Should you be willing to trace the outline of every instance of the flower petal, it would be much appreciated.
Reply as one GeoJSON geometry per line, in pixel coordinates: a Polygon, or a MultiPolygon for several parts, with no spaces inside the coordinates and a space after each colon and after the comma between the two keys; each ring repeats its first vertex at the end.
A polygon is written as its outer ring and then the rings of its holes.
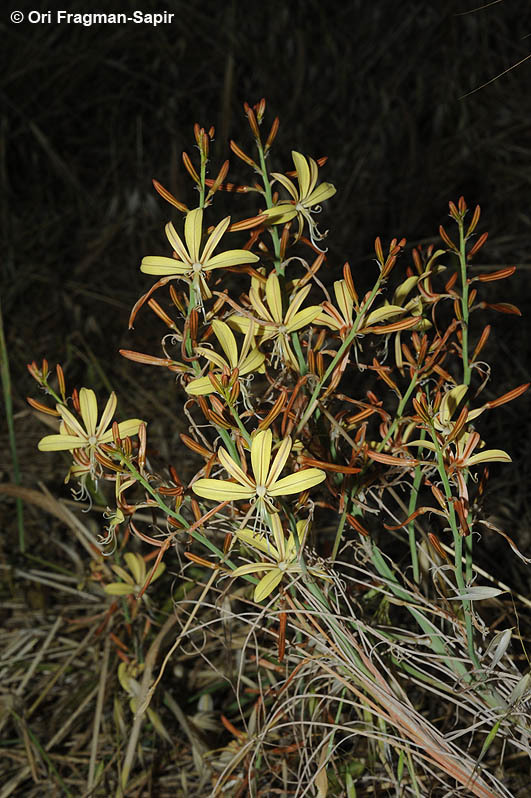
{"type": "Polygon", "coordinates": [[[63,421],[68,427],[70,432],[73,432],[81,437],[86,445],[88,435],[77,419],[64,405],[56,405],[57,410],[60,414],[63,421]]]}
{"type": "Polygon", "coordinates": [[[295,151],[292,151],[292,157],[297,172],[297,176],[299,183],[299,196],[303,202],[311,190],[311,174],[307,159],[301,154],[295,151]]]}
{"type": "Polygon", "coordinates": [[[281,521],[278,514],[275,513],[270,516],[270,525],[276,545],[277,553],[278,551],[277,561],[286,561],[286,544],[284,532],[281,521]]]}
{"type": "Polygon", "coordinates": [[[231,572],[230,576],[235,577],[262,571],[267,571],[278,568],[274,563],[266,563],[258,562],[256,563],[247,563],[243,565],[238,567],[231,572]]]}
{"type": "Polygon", "coordinates": [[[219,222],[209,237],[203,249],[201,256],[201,263],[206,265],[219,241],[226,231],[230,223],[231,218],[229,215],[219,222]]]}
{"type": "Polygon", "coordinates": [[[513,462],[509,454],[502,450],[496,449],[490,449],[478,453],[469,458],[466,462],[466,466],[476,465],[485,462],[513,462]]]}
{"type": "Polygon", "coordinates": [[[48,435],[41,439],[38,444],[38,449],[41,451],[53,451],[70,450],[88,446],[87,440],[77,436],[65,435],[48,435]]]}
{"type": "Polygon", "coordinates": [[[301,289],[296,292],[289,303],[289,306],[285,316],[285,324],[287,325],[292,317],[296,314],[311,289],[311,285],[307,285],[301,289]]]}
{"type": "Polygon", "coordinates": [[[343,318],[346,322],[350,322],[352,319],[353,305],[353,299],[349,291],[345,280],[334,281],[334,291],[337,304],[343,316],[343,318]]]}
{"type": "Polygon", "coordinates": [[[172,223],[168,222],[165,227],[165,232],[168,240],[173,249],[178,255],[180,260],[187,264],[191,264],[190,256],[181,238],[177,233],[172,223]]]}
{"type": "MultiPolygon", "coordinates": [[[[296,525],[299,544],[301,551],[304,547],[310,527],[310,519],[297,521],[296,525]]],[[[286,554],[285,559],[288,561],[296,558],[297,549],[293,533],[290,533],[286,547],[286,554]]]]}
{"type": "Polygon", "coordinates": [[[282,442],[277,452],[268,474],[266,484],[268,488],[268,492],[270,492],[270,487],[274,486],[284,467],[289,456],[292,446],[292,440],[290,436],[287,436],[282,442]]]}
{"type": "Polygon", "coordinates": [[[95,434],[98,413],[97,402],[95,392],[91,389],[81,388],[79,395],[80,412],[88,435],[89,437],[95,434]]]}
{"type": "Polygon", "coordinates": [[[277,481],[272,488],[268,488],[268,495],[275,496],[288,495],[302,492],[322,482],[326,477],[325,472],[317,468],[308,468],[287,476],[277,481]]]}
{"type": "Polygon", "coordinates": [[[270,312],[273,319],[277,324],[281,324],[283,320],[282,300],[279,281],[275,272],[272,272],[267,279],[266,288],[266,296],[270,312]]]}
{"type": "Polygon", "coordinates": [[[192,485],[192,490],[199,496],[219,502],[236,500],[249,499],[255,495],[255,491],[242,485],[223,480],[201,478],[192,485]]]}
{"type": "MultiPolygon", "coordinates": [[[[286,176],[284,174],[273,172],[272,175],[277,181],[281,183],[296,203],[299,199],[299,193],[294,183],[286,176]]],[[[263,212],[267,213],[267,210],[263,212]]]]}
{"type": "Polygon", "coordinates": [[[255,588],[254,597],[255,602],[261,601],[268,597],[279,584],[283,578],[284,572],[277,568],[271,570],[263,577],[255,588]]]}
{"type": "MultiPolygon", "coordinates": [[[[140,426],[144,422],[139,419],[129,419],[118,424],[118,431],[120,438],[130,437],[137,434],[140,426]]],[[[98,443],[110,443],[113,439],[112,427],[101,435],[98,436],[98,443]]]]}
{"type": "Polygon", "coordinates": [[[406,312],[401,306],[395,305],[387,304],[371,312],[364,320],[364,326],[368,326],[395,317],[393,316],[402,315],[406,312]]]}
{"type": "Polygon", "coordinates": [[[190,270],[190,265],[174,259],[162,256],[147,256],[142,259],[140,270],[144,273],[157,276],[179,275],[188,273],[190,270]]]}
{"type": "Polygon", "coordinates": [[[230,475],[243,485],[252,490],[252,495],[254,494],[256,487],[255,483],[251,480],[243,470],[234,460],[222,446],[220,446],[217,453],[220,462],[230,475]]]}
{"type": "Polygon", "coordinates": [[[117,402],[117,398],[114,390],[110,395],[103,412],[99,423],[97,427],[97,435],[104,433],[111,422],[115,412],[117,402]]]}
{"type": "Polygon", "coordinates": [[[294,218],[298,215],[298,211],[296,210],[295,206],[287,203],[279,203],[279,204],[263,211],[262,213],[271,219],[272,224],[277,224],[287,222],[294,218]]]}
{"type": "Polygon", "coordinates": [[[214,388],[209,378],[207,377],[200,377],[190,381],[185,387],[186,392],[191,395],[207,395],[214,392],[214,388]]]}
{"type": "Polygon", "coordinates": [[[257,371],[263,364],[266,356],[255,347],[239,365],[239,372],[242,376],[251,372],[257,371]]]}
{"type": "Polygon", "coordinates": [[[227,324],[215,318],[212,322],[212,329],[225,353],[227,356],[231,369],[233,369],[237,366],[238,360],[238,351],[235,337],[227,324]]]}
{"type": "Polygon", "coordinates": [[[322,183],[313,190],[303,202],[304,206],[308,208],[318,205],[331,197],[336,193],[336,189],[334,185],[328,182],[322,183]]]}
{"type": "Polygon", "coordinates": [[[202,234],[202,229],[203,211],[200,207],[191,211],[186,215],[184,231],[185,239],[192,264],[199,262],[199,250],[202,234]]]}
{"type": "Polygon", "coordinates": [[[233,249],[218,254],[209,259],[208,263],[204,265],[205,270],[209,270],[217,268],[221,268],[238,265],[256,262],[259,260],[259,257],[253,253],[243,249],[233,249]]]}
{"type": "Polygon", "coordinates": [[[266,429],[258,432],[253,436],[251,444],[251,460],[254,477],[255,477],[256,485],[265,486],[270,464],[272,441],[272,433],[270,429],[266,429]]]}
{"type": "Polygon", "coordinates": [[[321,314],[322,310],[320,306],[310,306],[298,312],[291,318],[286,326],[288,332],[292,332],[310,324],[321,314]]]}
{"type": "MultiPolygon", "coordinates": [[[[264,536],[247,528],[236,530],[235,533],[236,537],[247,546],[254,548],[279,561],[280,557],[277,548],[264,536]]],[[[276,517],[274,514],[272,518],[276,517]]]]}
{"type": "Polygon", "coordinates": [[[440,422],[444,425],[448,424],[452,418],[458,406],[464,398],[468,390],[468,386],[464,384],[458,384],[443,396],[439,410],[439,414],[440,422]]]}
{"type": "Polygon", "coordinates": [[[216,352],[206,347],[197,347],[196,352],[206,358],[207,360],[215,365],[222,371],[229,366],[226,360],[220,355],[216,352]]]}

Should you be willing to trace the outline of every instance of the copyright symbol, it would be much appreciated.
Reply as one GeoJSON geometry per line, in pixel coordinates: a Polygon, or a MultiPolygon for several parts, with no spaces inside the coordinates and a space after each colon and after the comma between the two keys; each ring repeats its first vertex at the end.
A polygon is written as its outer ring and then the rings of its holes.
{"type": "Polygon", "coordinates": [[[14,10],[10,15],[11,22],[17,24],[22,22],[24,18],[24,16],[23,12],[14,10]]]}

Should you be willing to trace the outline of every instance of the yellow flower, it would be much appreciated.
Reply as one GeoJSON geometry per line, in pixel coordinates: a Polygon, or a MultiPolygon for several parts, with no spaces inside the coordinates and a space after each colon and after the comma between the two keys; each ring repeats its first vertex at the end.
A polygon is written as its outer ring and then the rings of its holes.
{"type": "Polygon", "coordinates": [[[326,182],[316,186],[318,174],[318,165],[312,158],[306,158],[296,151],[292,151],[292,156],[296,171],[299,185],[298,189],[291,179],[280,173],[272,173],[273,177],[284,186],[293,199],[289,201],[282,201],[272,208],[266,209],[263,213],[270,218],[273,224],[277,224],[287,222],[297,217],[298,225],[296,240],[302,235],[304,220],[308,221],[311,241],[318,249],[317,242],[325,239],[326,233],[320,233],[312,214],[320,211],[320,203],[337,193],[335,187],[330,183],[326,182]]]}
{"type": "Polygon", "coordinates": [[[251,461],[253,476],[247,475],[222,446],[218,451],[218,458],[223,466],[236,482],[218,479],[204,478],[197,480],[192,486],[193,492],[204,498],[219,502],[250,499],[255,500],[260,511],[267,509],[274,513],[276,509],[272,501],[274,497],[300,493],[322,482],[326,477],[325,472],[317,468],[302,469],[283,478],[279,478],[289,456],[293,443],[289,436],[283,440],[271,464],[272,434],[268,428],[253,435],[251,446],[251,461]]]}
{"type": "MultiPolygon", "coordinates": [[[[267,279],[265,291],[266,304],[263,300],[257,285],[254,281],[248,294],[254,311],[261,321],[259,336],[260,342],[275,339],[274,355],[278,356],[298,370],[297,360],[291,348],[289,338],[292,333],[313,322],[321,313],[321,306],[313,305],[301,310],[299,308],[311,289],[310,284],[295,292],[284,315],[282,308],[282,299],[279,281],[276,273],[272,272],[267,279]]],[[[229,324],[242,332],[246,333],[252,321],[244,316],[235,315],[229,318],[229,324]]]]}
{"type": "Polygon", "coordinates": [[[323,310],[316,319],[317,324],[323,324],[339,332],[342,336],[346,337],[353,324],[353,317],[354,301],[345,280],[334,281],[334,293],[339,310],[328,301],[323,303],[323,310]]]}
{"type": "MultiPolygon", "coordinates": [[[[229,326],[224,322],[214,319],[212,323],[212,329],[226,356],[226,359],[209,348],[200,346],[196,348],[196,352],[203,356],[215,366],[213,373],[217,375],[225,371],[230,374],[238,368],[238,375],[242,376],[261,369],[266,356],[254,346],[254,339],[255,325],[251,322],[246,331],[242,348],[239,354],[235,338],[229,326]]],[[[192,395],[204,395],[212,393],[215,389],[207,375],[191,380],[186,386],[186,392],[192,395]]]]}
{"type": "MultiPolygon", "coordinates": [[[[95,451],[100,449],[101,444],[110,443],[113,439],[112,429],[109,430],[116,407],[117,401],[116,394],[112,392],[107,402],[98,424],[98,410],[96,397],[93,389],[81,388],[79,395],[80,412],[83,425],[64,405],[58,404],[56,408],[62,419],[59,434],[47,435],[39,441],[38,448],[42,451],[55,451],[64,450],[77,451],[82,449],[89,457],[93,464],[95,451]]],[[[137,434],[140,426],[143,422],[139,419],[129,419],[118,424],[119,434],[121,438],[137,434]]]]}
{"type": "MultiPolygon", "coordinates": [[[[146,581],[147,570],[145,561],[143,557],[137,553],[127,552],[124,557],[130,573],[122,567],[118,565],[112,565],[112,570],[124,581],[112,583],[105,585],[104,589],[107,594],[118,596],[135,595],[139,593],[146,581]]],[[[164,563],[160,562],[155,571],[151,579],[151,583],[161,576],[166,567],[164,563]]]]}
{"type": "MultiPolygon", "coordinates": [[[[286,540],[283,528],[278,514],[273,514],[270,522],[274,542],[269,541],[262,535],[249,529],[242,529],[235,532],[236,536],[245,544],[261,552],[269,558],[268,562],[249,563],[236,568],[230,575],[234,577],[260,572],[266,572],[254,590],[254,601],[261,601],[269,596],[282,580],[286,574],[300,574],[303,569],[297,554],[297,549],[293,532],[286,540]]],[[[301,552],[304,546],[309,528],[309,520],[297,522],[296,527],[301,552]]],[[[329,579],[321,569],[307,566],[306,570],[313,575],[320,578],[329,579]]]]}
{"type": "Polygon", "coordinates": [[[206,281],[206,274],[214,269],[255,262],[259,260],[258,256],[244,249],[235,249],[213,255],[214,250],[230,224],[230,216],[219,222],[209,237],[200,253],[202,233],[203,209],[197,208],[187,214],[184,227],[185,245],[170,221],[165,228],[167,237],[178,259],[160,256],[145,256],[141,264],[141,271],[147,274],[189,279],[200,297],[208,299],[212,296],[206,281]]]}

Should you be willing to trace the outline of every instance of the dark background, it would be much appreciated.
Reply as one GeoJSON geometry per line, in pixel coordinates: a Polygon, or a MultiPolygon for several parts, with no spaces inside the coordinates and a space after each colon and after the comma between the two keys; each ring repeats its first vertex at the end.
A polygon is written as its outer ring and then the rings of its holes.
{"type": "MultiPolygon", "coordinates": [[[[50,457],[36,452],[35,445],[43,430],[26,405],[24,396],[37,394],[24,364],[44,356],[65,366],[69,383],[119,391],[123,412],[149,416],[172,448],[171,426],[175,418],[172,375],[162,376],[154,392],[152,371],[124,361],[116,353],[120,346],[158,353],[160,331],[147,313],[139,317],[135,334],[127,332],[128,310],[151,282],[137,269],[142,255],[167,252],[161,227],[174,213],[151,188],[153,176],[191,206],[195,200],[180,157],[183,149],[193,153],[192,124],[217,125],[212,154],[213,168],[227,158],[229,137],[251,147],[241,104],[268,98],[267,122],[280,115],[281,126],[271,163],[278,171],[291,168],[290,149],[330,158],[322,174],[339,189],[325,213],[329,236],[329,264],[337,270],[348,258],[361,285],[370,273],[373,238],[407,237],[409,244],[436,242],[438,225],[447,221],[447,202],[464,194],[470,206],[479,202],[484,210],[479,229],[492,234],[475,267],[516,264],[519,272],[509,283],[487,285],[485,299],[519,303],[528,320],[491,314],[496,332],[485,355],[493,362],[492,397],[526,380],[529,372],[529,280],[531,264],[531,58],[493,81],[531,52],[531,3],[502,0],[476,10],[477,0],[410,2],[348,0],[325,7],[322,2],[151,2],[133,5],[126,0],[119,6],[70,4],[69,11],[174,11],[172,25],[103,25],[11,24],[9,11],[53,8],[22,2],[1,11],[0,221],[2,240],[2,306],[10,357],[17,436],[24,484],[41,479],[55,490],[59,479],[50,457]]],[[[524,549],[528,543],[529,401],[524,397],[491,419],[489,445],[509,448],[516,464],[502,469],[494,492],[496,512],[512,524],[512,532],[524,549]]],[[[11,478],[6,435],[2,433],[1,478],[11,478]]],[[[248,214],[241,196],[230,200],[234,218],[248,214]]],[[[231,177],[245,174],[233,155],[231,177]]]]}

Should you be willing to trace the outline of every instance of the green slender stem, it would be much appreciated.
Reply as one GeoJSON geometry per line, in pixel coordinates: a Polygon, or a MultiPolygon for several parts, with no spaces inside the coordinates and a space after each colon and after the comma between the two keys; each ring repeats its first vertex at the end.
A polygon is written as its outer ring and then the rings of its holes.
{"type": "MultiPolygon", "coordinates": [[[[262,144],[259,140],[256,140],[260,163],[260,167],[264,188],[264,193],[267,208],[273,207],[271,185],[267,168],[264,151],[262,144]]],[[[273,224],[270,229],[270,233],[273,243],[275,258],[275,270],[278,275],[285,273],[281,263],[280,252],[280,238],[276,228],[273,224]]]]}
{"type": "MultiPolygon", "coordinates": [[[[8,353],[5,339],[2,313],[0,304],[0,368],[6,420],[8,431],[9,444],[13,469],[13,476],[16,486],[21,484],[20,472],[18,460],[11,393],[11,385],[8,353]]],[[[21,497],[16,497],[16,509],[18,533],[19,549],[22,554],[25,550],[25,536],[23,512],[23,503],[21,497]]]]}
{"type": "Polygon", "coordinates": [[[459,233],[459,260],[461,280],[462,295],[461,302],[462,328],[462,349],[463,371],[463,383],[469,386],[471,374],[468,350],[469,307],[469,296],[467,274],[466,243],[463,220],[458,221],[459,233]]]}
{"type": "Polygon", "coordinates": [[[304,358],[299,338],[297,332],[293,332],[291,335],[292,344],[296,354],[299,368],[299,372],[302,377],[307,373],[307,367],[306,362],[304,358]]]}
{"type": "MultiPolygon", "coordinates": [[[[415,523],[413,519],[408,526],[408,533],[411,559],[413,571],[413,577],[416,584],[420,584],[420,572],[418,555],[415,534],[415,523]]],[[[415,510],[417,504],[420,485],[422,481],[422,471],[420,465],[416,465],[415,474],[409,501],[408,511],[408,515],[411,516],[415,510]]],[[[426,433],[422,429],[420,437],[424,440],[426,433]]],[[[418,452],[419,459],[422,455],[422,447],[419,447],[418,452]]]]}
{"type": "MultiPolygon", "coordinates": [[[[459,230],[459,258],[461,281],[461,292],[462,338],[463,382],[463,383],[470,386],[471,374],[468,349],[469,343],[468,335],[469,325],[469,289],[467,275],[466,240],[464,232],[464,220],[462,219],[458,222],[459,230]]],[[[467,582],[472,578],[473,566],[473,539],[472,535],[468,535],[466,539],[465,550],[465,570],[467,582]]],[[[469,523],[471,520],[471,514],[469,511],[468,517],[469,523]]],[[[467,480],[469,474],[465,474],[464,479],[467,480]]]]}
{"type": "Polygon", "coordinates": [[[227,400],[227,403],[230,409],[232,415],[237,424],[239,429],[247,443],[251,446],[251,437],[240,418],[235,405],[231,403],[227,400]]]}
{"type": "MultiPolygon", "coordinates": [[[[466,585],[462,567],[462,538],[456,516],[451,488],[445,466],[441,447],[434,430],[431,434],[436,450],[439,474],[443,486],[448,508],[448,517],[454,541],[454,572],[458,589],[462,595],[466,592],[466,585]]],[[[466,627],[467,645],[470,658],[476,668],[480,670],[481,666],[475,649],[471,600],[462,599],[462,605],[466,627]]]]}
{"type": "MultiPolygon", "coordinates": [[[[136,468],[126,457],[122,455],[121,462],[126,468],[153,498],[165,514],[174,518],[186,528],[182,531],[188,531],[188,534],[207,548],[219,558],[221,562],[229,566],[233,570],[237,567],[221,550],[206,537],[196,530],[186,530],[190,523],[178,512],[169,507],[136,468]]],[[[247,580],[255,584],[256,580],[252,578],[247,580]]]]}
{"type": "Polygon", "coordinates": [[[333,547],[331,557],[332,562],[335,562],[340,544],[346,520],[347,512],[347,497],[346,497],[344,510],[341,516],[339,524],[337,529],[333,547]]]}

